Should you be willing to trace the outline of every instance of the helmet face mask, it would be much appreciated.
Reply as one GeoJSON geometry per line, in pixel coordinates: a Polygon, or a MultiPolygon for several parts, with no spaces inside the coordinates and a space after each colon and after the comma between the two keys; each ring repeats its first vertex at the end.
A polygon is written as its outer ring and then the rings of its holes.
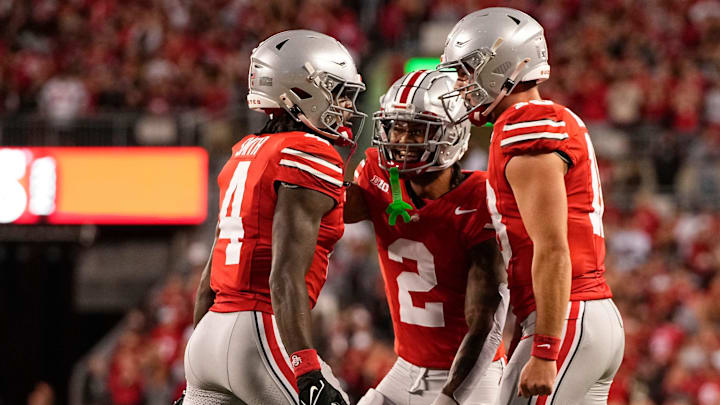
{"type": "Polygon", "coordinates": [[[395,113],[386,114],[382,110],[374,115],[377,136],[374,142],[379,148],[381,159],[381,165],[385,170],[396,166],[402,173],[423,171],[435,165],[439,156],[436,152],[441,145],[450,145],[451,141],[444,139],[443,135],[445,130],[444,123],[437,117],[427,114],[418,114],[414,116],[395,113]]]}
{"type": "Polygon", "coordinates": [[[458,118],[454,123],[466,120],[471,114],[485,104],[489,104],[492,100],[487,90],[482,87],[479,81],[481,72],[495,56],[495,52],[487,48],[483,48],[472,52],[458,60],[441,63],[437,68],[438,71],[451,72],[458,74],[458,83],[462,81],[461,78],[465,79],[466,85],[457,87],[452,91],[444,94],[440,96],[443,107],[450,116],[448,108],[452,103],[456,103],[459,99],[465,104],[467,111],[464,115],[458,118]]]}
{"type": "Polygon", "coordinates": [[[328,73],[320,88],[327,94],[330,104],[327,110],[321,115],[320,120],[326,128],[339,132],[342,127],[349,127],[353,132],[360,133],[367,115],[361,112],[357,108],[357,98],[361,92],[366,90],[364,84],[347,82],[343,81],[339,78],[328,73]]]}
{"type": "Polygon", "coordinates": [[[395,166],[403,176],[412,176],[445,169],[461,158],[466,150],[470,134],[469,122],[465,121],[455,125],[447,114],[456,119],[466,113],[462,102],[449,102],[447,109],[441,104],[440,95],[451,90],[454,82],[453,75],[435,71],[419,71],[410,73],[396,81],[381,99],[381,109],[373,115],[374,127],[373,144],[378,147],[381,168],[388,170],[395,166]]]}

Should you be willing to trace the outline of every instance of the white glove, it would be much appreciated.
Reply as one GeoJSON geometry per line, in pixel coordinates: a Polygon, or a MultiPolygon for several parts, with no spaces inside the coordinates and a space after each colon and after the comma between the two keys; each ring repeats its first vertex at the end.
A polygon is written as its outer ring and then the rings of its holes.
{"type": "Polygon", "coordinates": [[[459,404],[454,398],[450,397],[445,394],[441,392],[436,398],[433,402],[432,405],[459,405],[459,404]]]}

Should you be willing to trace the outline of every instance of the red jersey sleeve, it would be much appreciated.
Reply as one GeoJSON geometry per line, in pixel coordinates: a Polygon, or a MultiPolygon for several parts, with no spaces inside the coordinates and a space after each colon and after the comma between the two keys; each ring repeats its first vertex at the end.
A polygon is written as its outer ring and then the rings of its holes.
{"type": "Polygon", "coordinates": [[[554,105],[543,105],[532,104],[513,109],[499,128],[500,140],[500,146],[504,154],[511,156],[548,153],[558,152],[572,166],[578,162],[581,156],[581,146],[575,141],[571,135],[576,124],[566,111],[554,105]]]}
{"type": "Polygon", "coordinates": [[[354,181],[366,194],[370,189],[370,181],[371,177],[370,168],[373,167],[373,163],[377,160],[377,151],[373,148],[368,148],[365,152],[365,156],[361,162],[359,163],[354,172],[354,181]]]}
{"type": "Polygon", "coordinates": [[[491,217],[487,207],[486,196],[486,186],[487,172],[475,172],[466,181],[471,182],[472,187],[466,189],[470,189],[470,194],[463,198],[464,200],[473,203],[468,207],[476,209],[473,215],[469,216],[463,228],[463,234],[465,239],[466,247],[469,249],[488,240],[495,238],[495,232],[492,223],[491,217]]]}
{"type": "Polygon", "coordinates": [[[337,203],[342,203],[344,196],[343,162],[339,154],[326,140],[311,134],[289,135],[288,140],[282,143],[276,170],[276,180],[321,192],[333,198],[337,203]]]}
{"type": "Polygon", "coordinates": [[[469,249],[488,240],[494,239],[495,235],[489,216],[485,219],[479,216],[473,220],[468,222],[466,229],[464,230],[464,234],[467,237],[466,242],[469,249]]]}

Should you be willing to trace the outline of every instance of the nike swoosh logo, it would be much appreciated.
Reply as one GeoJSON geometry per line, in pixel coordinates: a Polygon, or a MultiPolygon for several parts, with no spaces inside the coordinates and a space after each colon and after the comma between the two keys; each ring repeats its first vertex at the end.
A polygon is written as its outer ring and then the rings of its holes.
{"type": "Polygon", "coordinates": [[[463,41],[456,41],[456,46],[462,46],[470,41],[470,39],[463,41]]]}
{"type": "Polygon", "coordinates": [[[545,348],[550,349],[551,345],[549,344],[539,344],[541,345],[537,345],[536,347],[541,348],[545,348]]]}
{"type": "Polygon", "coordinates": [[[461,210],[460,207],[457,207],[454,212],[456,216],[457,215],[460,215],[470,213],[477,211],[477,209],[461,210]]]}
{"type": "Polygon", "coordinates": [[[339,62],[335,61],[332,62],[342,67],[344,67],[346,64],[346,62],[344,61],[339,62]]]}
{"type": "Polygon", "coordinates": [[[319,390],[317,386],[312,386],[310,387],[309,396],[309,401],[310,405],[316,405],[320,398],[320,393],[323,391],[324,387],[324,382],[319,380],[320,386],[319,390]]]}

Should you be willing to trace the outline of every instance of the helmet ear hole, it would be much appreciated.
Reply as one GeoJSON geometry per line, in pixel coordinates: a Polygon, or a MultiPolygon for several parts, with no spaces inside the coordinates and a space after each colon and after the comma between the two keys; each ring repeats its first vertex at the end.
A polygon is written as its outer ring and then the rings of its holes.
{"type": "Polygon", "coordinates": [[[312,95],[302,89],[297,87],[294,87],[290,89],[298,98],[302,100],[312,98],[312,95]]]}

